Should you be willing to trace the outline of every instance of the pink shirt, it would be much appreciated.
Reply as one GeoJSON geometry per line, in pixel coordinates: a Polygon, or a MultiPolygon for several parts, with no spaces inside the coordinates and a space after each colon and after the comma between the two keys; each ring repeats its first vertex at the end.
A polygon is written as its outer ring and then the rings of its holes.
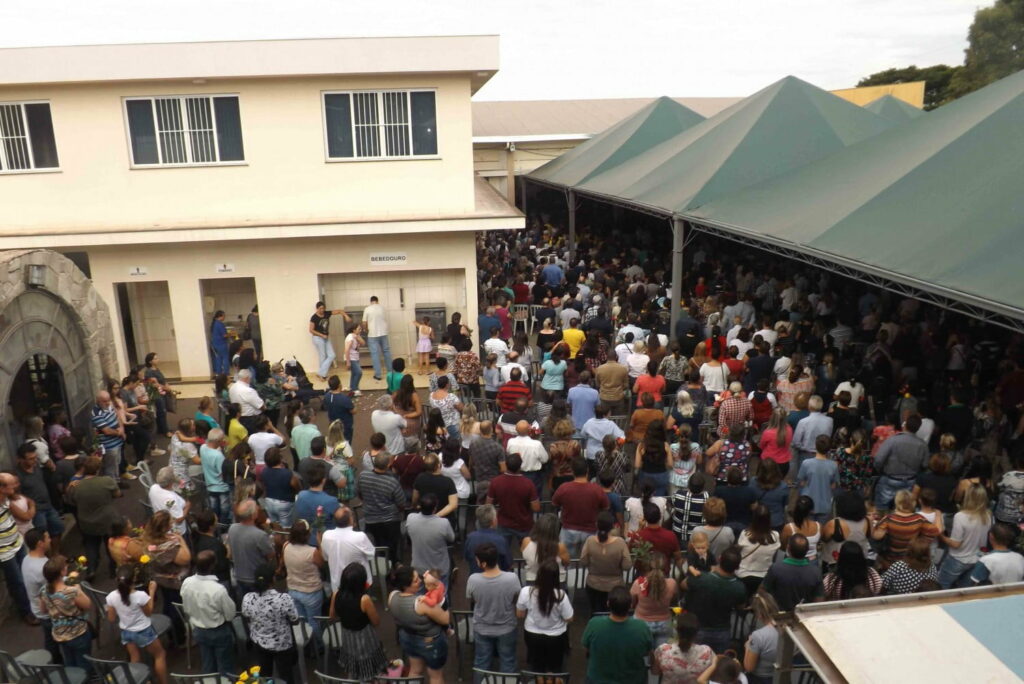
{"type": "Polygon", "coordinates": [[[790,461],[792,455],[790,449],[793,438],[793,429],[787,425],[786,432],[785,444],[781,447],[776,444],[777,433],[776,429],[765,430],[762,435],[760,443],[761,451],[761,457],[765,459],[771,460],[781,465],[790,461]]]}

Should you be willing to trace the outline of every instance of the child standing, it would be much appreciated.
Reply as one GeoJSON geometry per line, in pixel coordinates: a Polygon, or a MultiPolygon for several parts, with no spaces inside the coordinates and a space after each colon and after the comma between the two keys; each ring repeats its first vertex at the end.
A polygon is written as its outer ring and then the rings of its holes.
{"type": "Polygon", "coordinates": [[[423,375],[428,373],[430,365],[430,353],[433,349],[433,340],[434,332],[430,325],[430,317],[424,316],[420,322],[414,320],[413,324],[417,327],[418,336],[417,340],[416,349],[419,360],[419,369],[416,374],[423,375]]]}
{"type": "Polygon", "coordinates": [[[699,531],[693,533],[690,538],[686,557],[687,561],[688,570],[692,575],[697,576],[704,572],[710,572],[716,561],[714,556],[710,551],[709,539],[705,533],[699,531]]]}
{"type": "Polygon", "coordinates": [[[497,366],[497,355],[492,353],[486,357],[486,364],[482,371],[485,384],[485,397],[490,400],[496,400],[498,391],[501,382],[500,371],[497,366]]]}
{"type": "Polygon", "coordinates": [[[700,454],[700,446],[691,440],[691,427],[686,424],[679,426],[677,442],[670,447],[673,457],[673,468],[670,474],[668,494],[673,497],[677,489],[686,489],[691,475],[695,472],[698,465],[697,458],[700,454]]]}
{"type": "Polygon", "coordinates": [[[831,438],[827,435],[818,435],[815,444],[816,453],[814,458],[805,460],[800,466],[797,479],[801,487],[801,495],[810,497],[814,501],[813,518],[820,523],[828,520],[831,513],[833,493],[839,482],[838,465],[827,457],[832,445],[831,438]]]}
{"type": "MultiPolygon", "coordinates": [[[[935,490],[928,488],[924,488],[918,493],[919,514],[938,529],[940,535],[944,532],[944,519],[941,511],[935,508],[936,500],[937,496],[935,490]]],[[[932,563],[937,566],[941,561],[945,551],[939,547],[938,537],[932,539],[931,550],[932,563]]]]}
{"type": "Polygon", "coordinates": [[[388,393],[393,394],[399,390],[402,378],[404,377],[406,364],[403,358],[395,358],[392,362],[392,370],[387,373],[386,378],[387,389],[388,393]]]}
{"type": "Polygon", "coordinates": [[[155,594],[157,589],[157,584],[151,580],[148,585],[148,592],[133,589],[135,570],[134,563],[120,566],[116,574],[117,588],[106,596],[107,618],[112,622],[118,622],[122,644],[126,647],[131,663],[141,662],[141,649],[145,649],[153,658],[154,664],[153,670],[158,684],[167,684],[166,658],[165,651],[152,625],[150,617],[153,611],[155,594]]]}
{"type": "Polygon", "coordinates": [[[338,501],[345,503],[355,496],[355,484],[356,474],[354,466],[354,453],[351,443],[345,438],[344,425],[341,420],[335,420],[328,426],[327,441],[328,454],[333,463],[344,476],[346,480],[345,486],[338,490],[338,501]]]}

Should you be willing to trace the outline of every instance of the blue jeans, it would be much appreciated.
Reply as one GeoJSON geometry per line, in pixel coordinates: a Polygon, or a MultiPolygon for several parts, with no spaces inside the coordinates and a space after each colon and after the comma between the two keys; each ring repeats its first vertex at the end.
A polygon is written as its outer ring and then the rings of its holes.
{"type": "Polygon", "coordinates": [[[228,374],[230,371],[230,355],[228,347],[223,347],[211,346],[214,374],[228,374]]]}
{"type": "Polygon", "coordinates": [[[33,615],[21,571],[21,563],[27,552],[23,545],[11,560],[0,562],[5,579],[8,592],[13,598],[22,616],[33,615]]]}
{"type": "Polygon", "coordinates": [[[731,639],[730,628],[700,628],[695,642],[704,644],[712,648],[715,653],[721,653],[728,649],[731,639]]]}
{"type": "Polygon", "coordinates": [[[218,521],[228,524],[232,523],[231,500],[231,492],[217,492],[207,491],[208,500],[208,504],[211,510],[216,514],[218,521]]]}
{"type": "Polygon", "coordinates": [[[497,530],[506,540],[510,550],[519,548],[523,539],[529,536],[529,531],[521,531],[511,528],[498,526],[497,530]]]}
{"type": "Polygon", "coordinates": [[[389,344],[388,335],[374,337],[367,337],[367,342],[371,355],[375,379],[379,379],[385,374],[391,370],[392,360],[389,344]],[[383,357],[383,372],[382,374],[381,357],[383,357]]]}
{"type": "Polygon", "coordinates": [[[893,501],[897,492],[901,490],[910,490],[913,486],[914,482],[914,478],[902,479],[897,479],[883,475],[879,477],[875,490],[875,506],[880,510],[887,510],[892,508],[893,501]]]}
{"type": "Polygon", "coordinates": [[[158,434],[164,435],[170,432],[167,422],[167,404],[163,396],[157,394],[154,399],[156,428],[158,434]]]}
{"type": "Polygon", "coordinates": [[[672,620],[666,620],[662,621],[645,621],[651,632],[655,648],[669,641],[673,631],[673,624],[672,620]]]}
{"type": "Polygon", "coordinates": [[[970,586],[970,575],[976,563],[965,563],[954,558],[951,554],[947,554],[939,566],[938,579],[939,583],[943,589],[958,588],[970,586]]]}
{"type": "Polygon", "coordinates": [[[323,591],[307,592],[303,592],[289,589],[288,593],[292,598],[296,608],[299,618],[305,620],[309,625],[315,640],[319,642],[320,636],[320,630],[318,622],[315,619],[316,616],[322,615],[323,591]]]}
{"type": "MultiPolygon", "coordinates": [[[[497,655],[499,662],[498,672],[513,673],[518,671],[516,653],[518,630],[509,631],[505,634],[496,636],[484,636],[474,629],[475,650],[474,655],[474,668],[491,670],[492,659],[497,655]]],[[[474,682],[481,682],[481,677],[475,675],[474,682]]]]}
{"type": "Polygon", "coordinates": [[[645,484],[649,484],[654,490],[653,495],[662,497],[666,496],[668,492],[669,474],[667,471],[660,473],[651,473],[641,470],[639,473],[639,482],[641,490],[645,484]]]}
{"type": "Polygon", "coordinates": [[[461,439],[461,435],[460,428],[458,424],[454,424],[450,425],[446,425],[446,429],[450,437],[461,439]]]}
{"type": "Polygon", "coordinates": [[[235,661],[235,634],[230,624],[225,623],[215,628],[193,628],[195,639],[199,647],[202,665],[202,672],[231,674],[236,672],[235,661]]]}
{"type": "Polygon", "coordinates": [[[60,536],[65,531],[65,526],[62,518],[54,508],[51,506],[44,509],[37,508],[37,512],[32,521],[33,527],[39,528],[48,531],[51,537],[60,536]]]}
{"type": "Polygon", "coordinates": [[[542,469],[534,471],[526,472],[521,473],[534,484],[539,499],[543,500],[543,488],[546,478],[542,469]]]}
{"type": "Polygon", "coordinates": [[[322,377],[327,377],[333,363],[336,357],[333,347],[328,339],[313,335],[312,340],[317,352],[319,361],[318,374],[322,377]]]}
{"type": "Polygon", "coordinates": [[[353,361],[349,360],[350,376],[350,386],[353,391],[358,390],[360,381],[363,374],[359,361],[353,361]]]}
{"type": "Polygon", "coordinates": [[[64,642],[59,642],[65,667],[78,667],[84,669],[91,676],[93,672],[92,664],[84,657],[87,655],[91,655],[92,637],[88,630],[72,640],[64,642]]]}
{"type": "Polygon", "coordinates": [[[586,539],[594,534],[593,532],[580,531],[567,529],[563,527],[560,533],[560,541],[565,544],[571,558],[579,558],[586,539]]]}
{"type": "Polygon", "coordinates": [[[292,527],[294,502],[280,500],[268,498],[264,500],[265,506],[268,516],[270,522],[275,522],[279,524],[284,528],[288,528],[292,527]]]}
{"type": "Polygon", "coordinates": [[[428,669],[437,670],[443,669],[447,660],[448,648],[446,637],[444,633],[429,639],[425,637],[413,634],[404,629],[398,629],[399,644],[403,653],[410,658],[422,659],[428,669]]]}

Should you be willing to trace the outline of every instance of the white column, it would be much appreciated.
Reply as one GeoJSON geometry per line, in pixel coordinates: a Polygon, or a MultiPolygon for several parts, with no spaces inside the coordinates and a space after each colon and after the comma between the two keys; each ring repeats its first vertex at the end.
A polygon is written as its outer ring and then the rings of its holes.
{"type": "Polygon", "coordinates": [[[680,304],[682,297],[683,260],[684,228],[684,221],[680,218],[673,217],[672,222],[673,239],[672,254],[672,261],[670,319],[670,340],[675,334],[675,329],[680,313],[680,304]]]}

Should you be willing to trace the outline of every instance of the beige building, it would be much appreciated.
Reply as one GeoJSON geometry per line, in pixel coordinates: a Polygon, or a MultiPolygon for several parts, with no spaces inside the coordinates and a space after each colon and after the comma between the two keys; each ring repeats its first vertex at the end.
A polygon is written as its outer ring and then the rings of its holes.
{"type": "MultiPolygon", "coordinates": [[[[210,377],[207,333],[214,310],[224,310],[231,329],[258,304],[267,359],[297,357],[312,374],[317,366],[307,325],[316,300],[324,298],[329,308],[361,311],[375,294],[389,313],[392,354],[408,357],[414,346],[412,321],[417,307],[427,305],[476,320],[475,232],[523,227],[523,217],[474,173],[470,98],[498,69],[498,37],[490,36],[257,41],[0,49],[0,249],[52,248],[67,254],[87,273],[112,313],[117,362],[122,373],[155,350],[173,375],[188,379],[210,377]]],[[[343,331],[337,319],[330,334],[340,358],[343,331]]]]}

